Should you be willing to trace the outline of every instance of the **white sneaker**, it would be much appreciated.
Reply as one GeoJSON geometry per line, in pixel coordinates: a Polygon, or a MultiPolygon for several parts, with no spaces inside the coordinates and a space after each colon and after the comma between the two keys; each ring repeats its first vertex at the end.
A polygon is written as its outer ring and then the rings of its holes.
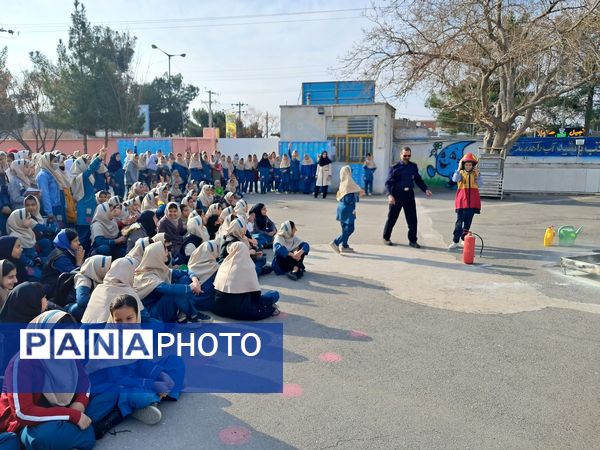
{"type": "Polygon", "coordinates": [[[340,253],[340,249],[339,248],[335,243],[335,242],[332,241],[330,244],[330,246],[333,250],[335,252],[339,254],[340,253]]]}
{"type": "Polygon", "coordinates": [[[131,415],[134,418],[145,424],[150,425],[154,425],[160,422],[162,418],[162,414],[159,408],[155,405],[149,405],[149,406],[139,409],[134,410],[131,415]]]}
{"type": "Polygon", "coordinates": [[[448,250],[450,250],[455,249],[460,247],[459,243],[453,242],[448,246],[448,250]]]}
{"type": "Polygon", "coordinates": [[[354,249],[350,247],[344,248],[344,247],[340,245],[339,249],[340,251],[340,253],[355,253],[355,251],[354,249]]]}

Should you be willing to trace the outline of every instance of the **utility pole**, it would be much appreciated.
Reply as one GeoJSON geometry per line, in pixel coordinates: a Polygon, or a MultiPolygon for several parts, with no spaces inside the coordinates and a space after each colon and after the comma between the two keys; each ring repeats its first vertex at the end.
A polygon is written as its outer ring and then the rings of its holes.
{"type": "Polygon", "coordinates": [[[266,116],[266,136],[264,137],[268,138],[269,136],[269,114],[267,111],[266,116]]]}
{"type": "MultiPolygon", "coordinates": [[[[208,126],[211,128],[213,127],[213,122],[212,103],[213,103],[212,99],[212,94],[217,95],[219,94],[211,90],[210,90],[205,91],[209,94],[209,98],[208,102],[202,102],[206,104],[208,104],[209,122],[208,126]]],[[[214,103],[217,103],[216,100],[214,103]]]]}
{"type": "Polygon", "coordinates": [[[247,106],[248,105],[241,102],[239,102],[235,104],[232,104],[232,106],[237,106],[238,108],[238,121],[241,122],[241,118],[242,108],[243,106],[247,106]]]}

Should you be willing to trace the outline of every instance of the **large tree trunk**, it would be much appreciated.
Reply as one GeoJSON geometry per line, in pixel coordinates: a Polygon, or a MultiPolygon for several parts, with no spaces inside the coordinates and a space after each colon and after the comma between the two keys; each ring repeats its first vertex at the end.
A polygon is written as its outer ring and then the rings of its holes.
{"type": "Polygon", "coordinates": [[[585,106],[585,117],[584,126],[586,134],[591,135],[591,121],[593,117],[594,98],[595,92],[595,85],[590,85],[587,94],[585,106]]]}
{"type": "Polygon", "coordinates": [[[84,129],[83,132],[83,148],[84,154],[86,154],[88,153],[87,142],[87,129],[84,129]]]}
{"type": "Polygon", "coordinates": [[[492,145],[493,151],[502,151],[505,149],[506,145],[509,135],[509,131],[507,127],[503,126],[504,127],[499,127],[496,131],[492,145]]]}
{"type": "Polygon", "coordinates": [[[109,133],[108,127],[105,127],[104,132],[105,132],[104,139],[104,148],[108,148],[108,131],[109,133]]]}

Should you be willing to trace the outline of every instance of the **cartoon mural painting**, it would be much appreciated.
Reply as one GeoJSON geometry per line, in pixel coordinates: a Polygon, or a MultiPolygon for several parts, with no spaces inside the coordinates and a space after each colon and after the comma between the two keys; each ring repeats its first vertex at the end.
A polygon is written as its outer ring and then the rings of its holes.
{"type": "Polygon", "coordinates": [[[458,169],[458,164],[464,153],[466,147],[467,147],[477,141],[469,140],[471,141],[460,141],[452,143],[443,148],[443,142],[435,142],[430,154],[430,158],[435,158],[435,167],[430,164],[427,168],[427,176],[433,179],[436,175],[448,179],[447,186],[453,186],[456,184],[452,182],[452,175],[458,169]]]}

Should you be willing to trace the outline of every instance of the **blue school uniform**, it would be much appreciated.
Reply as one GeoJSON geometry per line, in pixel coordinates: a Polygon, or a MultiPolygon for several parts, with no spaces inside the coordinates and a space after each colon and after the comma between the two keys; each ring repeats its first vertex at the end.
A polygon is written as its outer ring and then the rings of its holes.
{"type": "MultiPolygon", "coordinates": [[[[288,272],[282,267],[281,262],[288,257],[289,253],[288,249],[284,246],[279,243],[275,243],[273,248],[274,252],[272,263],[273,270],[276,275],[282,275],[288,272]]],[[[303,241],[298,247],[298,249],[302,249],[304,252],[304,256],[308,255],[310,248],[309,244],[303,241]]]]}
{"type": "Polygon", "coordinates": [[[37,175],[36,178],[37,185],[41,192],[41,205],[45,215],[53,215],[59,228],[64,228],[66,217],[64,193],[58,184],[54,176],[45,169],[41,169],[37,175]]]}
{"type": "Polygon", "coordinates": [[[10,196],[8,190],[9,179],[5,173],[0,173],[0,232],[1,235],[8,235],[6,225],[10,212],[7,214],[1,212],[1,210],[5,207],[11,208],[11,203],[10,196]]]}
{"type": "Polygon", "coordinates": [[[117,386],[119,393],[117,404],[122,416],[128,416],[135,410],[160,402],[160,398],[153,388],[153,383],[158,380],[161,373],[165,371],[171,378],[175,384],[168,396],[177,401],[182,390],[185,373],[185,367],[181,358],[174,356],[166,356],[157,361],[147,360],[139,360],[129,364],[106,368],[93,372],[90,376],[92,386],[117,386]]]}
{"type": "Polygon", "coordinates": [[[192,168],[188,170],[190,171],[190,177],[194,182],[199,183],[203,178],[203,170],[200,168],[192,168]]]}
{"type": "Polygon", "coordinates": [[[376,168],[369,168],[365,166],[364,167],[364,173],[363,178],[364,184],[365,194],[371,194],[373,190],[373,185],[374,173],[376,170],[376,168]]]}
{"type": "Polygon", "coordinates": [[[301,178],[302,190],[304,194],[308,194],[312,192],[314,188],[315,180],[316,168],[316,164],[312,164],[308,165],[301,165],[301,178]]]}
{"type": "Polygon", "coordinates": [[[300,161],[297,159],[291,158],[290,167],[290,186],[289,190],[294,193],[299,192],[299,184],[301,177],[301,170],[300,161]]]}
{"type": "Polygon", "coordinates": [[[188,168],[176,162],[173,162],[172,167],[172,171],[176,171],[179,172],[180,177],[182,181],[182,183],[180,183],[180,189],[184,188],[187,181],[189,177],[189,172],[188,168]]]}
{"type": "Polygon", "coordinates": [[[146,297],[142,301],[150,316],[163,322],[175,322],[179,311],[183,312],[186,316],[191,317],[196,315],[197,311],[193,303],[193,293],[189,285],[191,281],[186,271],[172,270],[172,283],[161,283],[146,297]]]}
{"type": "Polygon", "coordinates": [[[345,248],[349,247],[348,240],[355,228],[355,218],[356,220],[355,212],[356,204],[359,200],[359,195],[355,193],[351,193],[344,196],[338,203],[336,215],[336,220],[340,222],[342,230],[342,234],[333,241],[337,246],[341,245],[345,248]]]}
{"type": "Polygon", "coordinates": [[[290,191],[290,179],[291,181],[290,172],[290,168],[288,167],[289,168],[284,168],[280,169],[281,177],[280,189],[278,190],[281,192],[286,192],[290,191]]]}
{"type": "Polygon", "coordinates": [[[93,184],[89,181],[89,176],[94,175],[100,166],[101,162],[101,158],[94,158],[83,173],[83,183],[84,197],[77,201],[77,215],[76,230],[79,236],[80,241],[86,252],[89,252],[91,245],[90,239],[91,235],[90,227],[97,204],[95,196],[96,191],[93,184]]]}

